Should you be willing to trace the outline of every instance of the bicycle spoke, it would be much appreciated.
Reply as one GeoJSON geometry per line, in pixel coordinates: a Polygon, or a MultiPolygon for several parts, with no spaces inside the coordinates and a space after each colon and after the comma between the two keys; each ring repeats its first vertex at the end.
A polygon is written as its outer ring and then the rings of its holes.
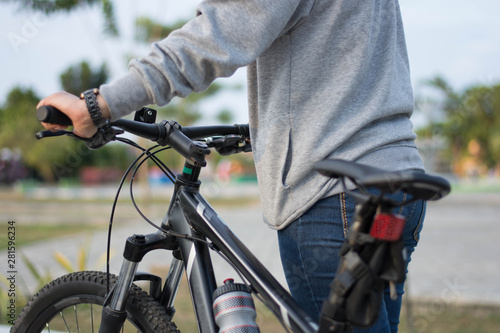
{"type": "Polygon", "coordinates": [[[77,312],[77,308],[75,304],[74,309],[75,317],[77,329],[77,332],[80,332],[79,328],[78,317],[77,312]]]}
{"type": "Polygon", "coordinates": [[[94,333],[94,322],[93,318],[94,320],[93,315],[93,304],[90,304],[90,309],[91,315],[90,313],[91,319],[91,321],[92,333],[94,333]]]}
{"type": "Polygon", "coordinates": [[[62,312],[61,310],[60,314],[66,327],[68,331],[69,333],[70,331],[70,329],[62,312]]]}

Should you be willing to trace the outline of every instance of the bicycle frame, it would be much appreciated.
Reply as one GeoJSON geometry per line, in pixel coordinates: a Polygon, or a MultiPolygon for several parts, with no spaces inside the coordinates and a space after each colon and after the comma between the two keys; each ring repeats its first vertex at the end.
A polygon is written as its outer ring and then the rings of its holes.
{"type": "MultiPolygon", "coordinates": [[[[269,308],[286,327],[294,332],[312,333],[317,331],[317,324],[310,319],[291,296],[228,227],[199,192],[200,182],[186,179],[187,173],[177,177],[173,195],[167,214],[162,224],[162,228],[181,234],[186,235],[190,238],[208,239],[213,247],[217,249],[223,254],[251,285],[252,291],[258,293],[264,300],[269,308]]],[[[218,332],[212,309],[212,294],[217,287],[208,245],[204,242],[179,237],[177,241],[180,258],[176,259],[174,253],[174,259],[161,296],[161,304],[168,309],[172,307],[182,274],[185,270],[200,333],[218,332]]],[[[145,236],[141,243],[142,253],[135,259],[130,260],[126,254],[114,293],[111,304],[123,304],[123,300],[119,301],[126,293],[118,291],[130,288],[138,263],[147,252],[161,248],[172,250],[172,241],[161,237],[157,233],[145,236]]]]}
{"type": "MultiPolygon", "coordinates": [[[[294,332],[316,332],[316,324],[311,321],[290,295],[252,253],[235,235],[200,194],[197,188],[184,188],[177,192],[178,204],[186,218],[186,222],[172,218],[170,222],[175,231],[178,223],[191,226],[196,230],[198,230],[212,242],[234,265],[250,283],[253,289],[262,296],[271,309],[286,326],[294,332]]],[[[204,259],[204,255],[208,253],[206,244],[196,244],[183,240],[181,246],[183,257],[188,259],[185,264],[188,281],[191,290],[210,290],[209,300],[196,292],[192,293],[197,307],[196,311],[199,323],[203,325],[200,331],[205,332],[205,328],[210,327],[209,324],[214,322],[212,311],[212,294],[216,287],[212,275],[207,279],[211,270],[211,262],[204,259]],[[203,323],[204,318],[208,318],[208,323],[203,323]],[[201,275],[200,272],[207,272],[201,275]]]]}
{"type": "MultiPolygon", "coordinates": [[[[206,165],[205,156],[210,153],[209,147],[224,150],[228,153],[248,151],[245,140],[250,136],[248,126],[240,125],[213,128],[183,129],[175,122],[163,121],[157,124],[118,120],[112,124],[121,129],[155,141],[162,146],[168,145],[187,159],[183,171],[176,178],[174,192],[160,231],[147,235],[135,235],[127,239],[122,267],[117,281],[104,302],[100,332],[112,333],[119,332],[127,316],[125,305],[133,280],[145,280],[151,282],[150,294],[167,312],[174,313],[173,306],[183,272],[185,271],[200,332],[217,332],[217,327],[212,309],[212,294],[217,288],[209,250],[215,250],[224,257],[250,286],[252,292],[259,294],[266,304],[286,328],[294,332],[310,333],[318,331],[318,325],[311,320],[291,296],[228,227],[199,192],[200,184],[198,178],[202,167],[206,165]],[[173,251],[174,258],[162,291],[160,284],[161,278],[148,273],[137,273],[137,267],[145,254],[158,248],[173,251]],[[216,135],[236,135],[227,139],[200,142],[191,140],[216,135]]],[[[404,264],[402,255],[393,256],[393,252],[401,252],[401,233],[404,220],[399,218],[381,218],[377,220],[377,227],[373,229],[374,215],[376,208],[385,213],[403,204],[384,198],[382,194],[403,191],[413,196],[413,200],[438,200],[449,193],[450,187],[448,182],[438,177],[428,176],[418,173],[389,172],[356,163],[332,159],[318,162],[315,168],[326,176],[351,180],[365,191],[364,195],[358,196],[360,203],[349,239],[349,252],[343,255],[344,264],[340,264],[338,273],[348,278],[334,280],[328,300],[323,305],[319,330],[339,332],[349,328],[351,324],[368,327],[376,317],[368,315],[371,304],[364,306],[364,293],[381,292],[380,285],[384,280],[391,286],[404,279],[404,264]],[[365,286],[361,284],[353,298],[361,308],[362,315],[350,320],[337,312],[337,308],[342,309],[345,293],[355,287],[358,278],[368,278],[378,273],[375,279],[376,285],[371,289],[359,290],[365,286]],[[375,197],[367,193],[366,187],[375,187],[383,192],[375,197]],[[361,251],[370,245],[366,258],[360,256],[361,251]],[[385,256],[390,261],[390,265],[380,265],[385,256]],[[378,249],[377,256],[370,256],[374,247],[378,249]]],[[[75,136],[73,132],[61,131],[56,133],[44,132],[36,134],[39,139],[49,136],[69,135],[75,136]]],[[[114,138],[123,131],[108,126],[104,134],[114,138]]],[[[147,158],[151,157],[149,150],[143,150],[147,158]]],[[[56,108],[50,112],[61,113],[56,108]]]]}

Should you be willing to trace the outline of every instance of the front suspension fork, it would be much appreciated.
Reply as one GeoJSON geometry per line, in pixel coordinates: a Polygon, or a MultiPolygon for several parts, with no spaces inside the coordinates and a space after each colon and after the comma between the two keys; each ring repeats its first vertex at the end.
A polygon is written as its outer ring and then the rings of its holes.
{"type": "MultiPolygon", "coordinates": [[[[161,249],[173,250],[177,249],[177,243],[174,237],[166,235],[162,233],[154,233],[146,235],[134,235],[128,238],[125,246],[123,263],[119,275],[118,279],[113,289],[107,298],[103,307],[101,325],[99,331],[101,333],[119,333],[127,317],[125,309],[128,295],[133,282],[135,278],[138,266],[145,254],[152,250],[161,249]]],[[[183,271],[179,266],[183,267],[175,257],[165,284],[167,289],[169,296],[162,295],[162,301],[172,307],[172,316],[173,314],[173,304],[183,271]]]]}

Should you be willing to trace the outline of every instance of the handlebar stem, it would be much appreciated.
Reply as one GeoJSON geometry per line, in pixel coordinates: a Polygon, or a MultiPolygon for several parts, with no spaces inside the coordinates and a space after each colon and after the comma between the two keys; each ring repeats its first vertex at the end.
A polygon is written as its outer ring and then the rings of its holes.
{"type": "Polygon", "coordinates": [[[207,145],[201,142],[190,140],[182,131],[182,127],[177,122],[165,120],[158,124],[159,134],[158,138],[155,141],[162,146],[169,145],[183,156],[196,167],[202,167],[206,166],[205,156],[211,153],[207,145]]]}

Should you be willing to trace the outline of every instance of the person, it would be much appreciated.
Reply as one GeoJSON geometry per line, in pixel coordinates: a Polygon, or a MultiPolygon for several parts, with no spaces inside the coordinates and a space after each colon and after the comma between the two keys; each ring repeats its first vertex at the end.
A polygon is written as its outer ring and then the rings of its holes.
{"type": "MultiPolygon", "coordinates": [[[[355,161],[388,170],[425,170],[417,150],[410,117],[413,111],[413,99],[406,45],[398,0],[205,0],[198,5],[195,18],[163,40],[153,44],[150,55],[130,61],[128,73],[115,81],[101,86],[98,92],[88,92],[84,100],[64,92],[53,94],[42,100],[39,105],[52,105],[67,114],[73,121],[75,134],[90,138],[97,130],[85,102],[97,103],[103,118],[115,120],[148,104],[165,105],[175,96],[183,97],[193,92],[204,91],[215,78],[231,76],[239,67],[247,66],[250,132],[265,222],[278,231],[280,251],[286,277],[291,293],[313,319],[317,319],[338,263],[338,250],[346,235],[354,210],[354,200],[337,181],[322,176],[313,170],[313,164],[328,157],[355,161]]],[[[402,212],[408,219],[403,236],[410,253],[417,243],[425,210],[424,203],[418,202],[403,207],[402,212]]],[[[398,320],[403,290],[399,284],[397,301],[386,296],[377,323],[369,331],[397,331],[398,320]]],[[[98,125],[102,123],[93,105],[90,110],[98,125]]],[[[62,125],[44,124],[48,130],[61,130],[62,125]]]]}

